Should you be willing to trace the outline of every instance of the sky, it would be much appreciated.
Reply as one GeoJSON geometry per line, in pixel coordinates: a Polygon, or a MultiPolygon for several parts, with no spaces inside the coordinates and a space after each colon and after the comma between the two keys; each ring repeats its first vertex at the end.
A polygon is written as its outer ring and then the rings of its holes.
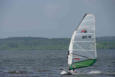
{"type": "Polygon", "coordinates": [[[115,0],[0,0],[0,38],[15,37],[41,37],[56,38],[60,38],[71,37],[72,34],[74,30],[78,25],[85,13],[91,13],[95,15],[96,17],[96,35],[97,37],[106,36],[115,36],[115,0]]]}

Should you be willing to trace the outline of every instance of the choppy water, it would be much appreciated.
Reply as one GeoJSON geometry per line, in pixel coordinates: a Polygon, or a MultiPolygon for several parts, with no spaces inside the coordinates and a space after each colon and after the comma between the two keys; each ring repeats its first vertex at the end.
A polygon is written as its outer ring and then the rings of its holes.
{"type": "MultiPolygon", "coordinates": [[[[66,57],[67,51],[59,50],[33,50],[31,51],[0,51],[0,77],[62,77],[60,74],[60,73],[62,70],[62,69],[67,67],[67,55],[66,57]]],[[[89,70],[93,71],[94,70],[98,70],[104,72],[115,72],[115,49],[109,50],[110,49],[106,50],[98,50],[98,59],[94,66],[88,67],[89,68],[78,69],[78,71],[83,72],[89,71],[89,70]]],[[[77,77],[115,77],[114,75],[78,75],[77,77]]],[[[62,76],[64,77],[75,77],[77,76],[62,76]]]]}

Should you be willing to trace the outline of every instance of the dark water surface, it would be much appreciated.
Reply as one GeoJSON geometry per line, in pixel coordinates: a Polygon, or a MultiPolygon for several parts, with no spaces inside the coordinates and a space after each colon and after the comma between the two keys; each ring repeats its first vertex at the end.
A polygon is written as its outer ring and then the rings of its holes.
{"type": "MultiPolygon", "coordinates": [[[[67,55],[66,57],[67,51],[61,50],[30,50],[32,51],[28,50],[30,51],[0,51],[0,77],[115,77],[114,75],[85,75],[69,76],[61,76],[60,73],[62,70],[62,69],[67,67],[67,55]]],[[[89,68],[78,69],[78,71],[83,72],[89,71],[89,70],[93,71],[94,70],[98,70],[104,72],[115,72],[115,49],[109,49],[107,50],[98,50],[98,57],[97,62],[93,65],[95,66],[87,67],[89,68]]]]}

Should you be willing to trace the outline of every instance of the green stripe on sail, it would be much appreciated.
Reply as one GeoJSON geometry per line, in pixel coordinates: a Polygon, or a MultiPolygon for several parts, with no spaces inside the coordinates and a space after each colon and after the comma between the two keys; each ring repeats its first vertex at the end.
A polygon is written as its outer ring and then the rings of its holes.
{"type": "Polygon", "coordinates": [[[87,67],[93,65],[96,61],[96,59],[90,59],[86,60],[74,63],[69,67],[70,70],[78,68],[87,67]]]}

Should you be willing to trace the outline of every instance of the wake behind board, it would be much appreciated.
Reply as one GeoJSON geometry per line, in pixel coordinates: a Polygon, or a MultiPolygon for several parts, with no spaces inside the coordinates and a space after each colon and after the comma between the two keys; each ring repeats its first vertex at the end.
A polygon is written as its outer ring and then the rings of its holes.
{"type": "Polygon", "coordinates": [[[97,71],[84,72],[72,73],[64,71],[63,71],[59,74],[64,75],[110,75],[115,76],[115,72],[104,72],[96,70],[97,71]]]}
{"type": "Polygon", "coordinates": [[[60,74],[63,75],[72,75],[72,73],[68,72],[63,70],[60,74]]]}

